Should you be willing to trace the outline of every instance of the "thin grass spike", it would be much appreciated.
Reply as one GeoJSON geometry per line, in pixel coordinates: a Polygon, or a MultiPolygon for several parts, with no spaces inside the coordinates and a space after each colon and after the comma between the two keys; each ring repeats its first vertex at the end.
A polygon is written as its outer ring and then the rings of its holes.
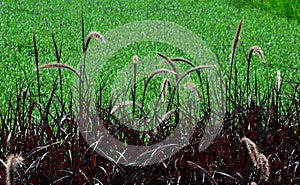
{"type": "Polygon", "coordinates": [[[39,65],[38,56],[38,52],[36,40],[35,34],[33,33],[34,49],[35,63],[36,65],[37,75],[38,91],[39,102],[41,102],[41,98],[40,93],[41,95],[40,90],[40,81],[39,76],[38,63],[39,65]]]}
{"type": "Polygon", "coordinates": [[[176,87],[178,87],[179,84],[184,77],[193,72],[196,71],[203,69],[215,68],[217,66],[215,65],[203,65],[205,66],[201,66],[195,67],[187,71],[181,75],[176,83],[176,87]]]}
{"type": "Polygon", "coordinates": [[[250,86],[250,62],[254,51],[259,55],[261,60],[262,60],[263,63],[265,60],[262,50],[257,46],[252,46],[254,47],[251,47],[248,53],[247,58],[248,63],[247,66],[247,74],[246,89],[247,87],[246,92],[250,91],[249,90],[250,86]]]}
{"type": "Polygon", "coordinates": [[[111,110],[110,114],[113,114],[122,108],[130,105],[133,105],[137,107],[142,110],[145,115],[146,113],[142,108],[142,106],[137,103],[133,103],[133,101],[124,101],[126,102],[122,102],[116,106],[116,107],[111,110]]]}
{"type": "MultiPolygon", "coordinates": [[[[179,84],[183,78],[184,78],[191,73],[195,71],[197,71],[203,69],[215,68],[217,66],[213,65],[203,65],[205,66],[201,66],[195,67],[187,71],[180,76],[177,81],[175,87],[172,92],[171,96],[171,100],[174,98],[175,93],[179,85],[179,84]]],[[[173,101],[170,101],[168,104],[167,110],[169,110],[172,102],[173,101]]]]}
{"type": "Polygon", "coordinates": [[[84,27],[84,18],[82,14],[81,27],[82,25],[82,48],[84,53],[85,51],[85,44],[84,39],[85,41],[84,27]]]}
{"type": "MultiPolygon", "coordinates": [[[[158,52],[156,53],[161,57],[171,66],[173,70],[177,73],[177,69],[170,59],[171,58],[169,58],[163,54],[158,52]]],[[[178,77],[176,74],[176,79],[177,81],[177,77],[178,77]]]]}
{"type": "MultiPolygon", "coordinates": [[[[62,77],[61,70],[60,68],[58,69],[59,75],[60,91],[60,95],[62,109],[63,111],[63,90],[62,77]]],[[[57,58],[57,62],[60,63],[60,61],[61,49],[59,53],[55,38],[53,32],[52,34],[52,38],[55,50],[56,58],[57,58]]]]}
{"type": "Polygon", "coordinates": [[[195,167],[200,170],[208,176],[208,178],[212,181],[210,182],[214,182],[212,183],[216,185],[218,184],[212,175],[206,170],[202,167],[197,164],[192,162],[193,161],[187,161],[188,163],[188,165],[195,167]]]}
{"type": "Polygon", "coordinates": [[[40,70],[54,68],[58,68],[58,69],[62,68],[67,69],[73,72],[79,77],[80,77],[80,75],[77,71],[77,70],[70,66],[65,64],[57,63],[51,63],[49,64],[45,64],[38,67],[38,70],[40,70]]]}
{"type": "Polygon", "coordinates": [[[240,20],[239,24],[236,31],[232,46],[231,56],[230,63],[230,72],[229,77],[233,76],[232,75],[232,71],[234,60],[236,50],[237,44],[239,40],[239,37],[241,30],[243,22],[243,20],[240,20]]]}
{"type": "Polygon", "coordinates": [[[170,90],[170,86],[171,88],[170,84],[171,86],[169,79],[167,78],[165,78],[162,84],[161,91],[161,96],[163,101],[167,100],[166,99],[166,88],[168,87],[169,92],[170,90]]]}
{"type": "Polygon", "coordinates": [[[145,97],[148,84],[153,77],[158,74],[165,73],[167,73],[177,75],[177,73],[171,70],[165,69],[158,69],[156,70],[152,73],[150,74],[146,82],[145,83],[144,91],[142,101],[142,108],[144,105],[144,99],[145,101],[144,97],[145,97]]]}
{"type": "Polygon", "coordinates": [[[155,75],[163,73],[168,73],[176,75],[177,73],[171,70],[165,69],[159,69],[155,70],[152,74],[151,72],[151,76],[150,74],[145,84],[146,87],[150,81],[155,75]]]}
{"type": "MultiPolygon", "coordinates": [[[[134,74],[134,83],[132,99],[133,99],[133,105],[135,105],[136,101],[136,83],[137,69],[138,57],[136,56],[133,57],[134,74]]],[[[136,106],[133,106],[132,113],[132,120],[134,120],[133,117],[134,119],[135,107],[136,106]]]]}
{"type": "Polygon", "coordinates": [[[202,96],[200,92],[197,88],[195,84],[191,82],[186,82],[188,83],[185,83],[184,87],[187,88],[192,89],[195,94],[197,94],[198,98],[201,99],[202,99],[203,96],[202,96]]]}

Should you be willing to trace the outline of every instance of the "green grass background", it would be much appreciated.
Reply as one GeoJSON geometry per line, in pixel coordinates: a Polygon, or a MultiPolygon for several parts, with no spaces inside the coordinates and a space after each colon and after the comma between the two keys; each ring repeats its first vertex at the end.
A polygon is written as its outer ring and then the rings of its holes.
{"type": "MultiPolygon", "coordinates": [[[[229,69],[229,62],[232,42],[239,20],[243,18],[244,22],[235,59],[237,68],[242,72],[238,79],[245,82],[246,66],[246,54],[251,46],[258,45],[263,51],[266,58],[266,64],[261,63],[256,55],[252,61],[251,74],[252,78],[255,71],[258,75],[260,83],[264,86],[269,83],[274,83],[277,70],[280,70],[283,78],[297,82],[299,81],[300,41],[300,26],[298,20],[290,19],[276,15],[269,11],[244,7],[236,7],[224,0],[196,1],[180,1],[176,0],[156,1],[88,1],[0,1],[0,54],[1,59],[0,66],[0,108],[5,107],[16,90],[16,85],[25,80],[32,82],[31,86],[36,89],[35,64],[32,34],[36,35],[38,44],[40,64],[55,62],[56,60],[51,34],[53,32],[59,45],[62,49],[61,63],[68,64],[77,68],[82,55],[81,26],[81,19],[83,14],[85,21],[85,32],[98,31],[105,36],[105,32],[116,27],[133,21],[150,20],[162,20],[174,22],[191,30],[204,40],[209,48],[218,55],[223,73],[227,73],[229,69]],[[267,78],[267,71],[274,80],[267,78]]],[[[46,70],[41,72],[42,97],[48,97],[51,91],[52,85],[58,74],[57,70],[46,70]]],[[[70,91],[74,76],[71,72],[63,71],[63,84],[66,94],[70,91]]],[[[121,62],[132,62],[132,54],[123,57],[121,62]]],[[[36,90],[31,91],[36,95],[36,90]]],[[[166,54],[171,56],[172,52],[166,54]]]]}
{"type": "Polygon", "coordinates": [[[288,0],[290,1],[282,0],[230,0],[230,3],[239,8],[245,7],[250,8],[255,8],[263,10],[272,14],[274,14],[280,17],[285,17],[289,19],[298,20],[296,21],[300,22],[300,1],[298,0],[288,0]]]}

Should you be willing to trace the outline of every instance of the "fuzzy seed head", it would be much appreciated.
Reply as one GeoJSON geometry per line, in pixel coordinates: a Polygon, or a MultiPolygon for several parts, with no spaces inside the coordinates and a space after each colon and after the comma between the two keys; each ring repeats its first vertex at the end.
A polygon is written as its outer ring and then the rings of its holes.
{"type": "Polygon", "coordinates": [[[264,180],[267,181],[270,175],[269,163],[268,160],[265,155],[261,154],[260,153],[258,157],[259,161],[259,164],[261,169],[262,175],[264,180]]]}
{"type": "Polygon", "coordinates": [[[252,55],[254,51],[259,55],[260,58],[264,63],[265,59],[265,58],[261,49],[262,48],[257,47],[259,46],[254,46],[252,47],[251,47],[248,53],[247,59],[249,60],[247,61],[250,61],[252,57],[252,55]]]}
{"type": "Polygon", "coordinates": [[[239,24],[236,31],[234,39],[232,44],[232,48],[230,62],[230,72],[229,76],[231,77],[232,75],[232,71],[234,60],[236,50],[239,39],[240,34],[243,23],[243,20],[240,20],[239,24]]]}
{"type": "Polygon", "coordinates": [[[91,32],[88,36],[84,49],[84,53],[86,53],[88,46],[92,38],[95,38],[101,42],[105,42],[104,39],[104,38],[100,33],[96,32],[91,32]]]}
{"type": "Polygon", "coordinates": [[[276,81],[275,88],[277,92],[279,92],[281,83],[281,74],[279,70],[277,72],[276,81]]]}
{"type": "Polygon", "coordinates": [[[92,32],[88,35],[88,38],[95,38],[102,42],[104,42],[104,37],[99,33],[94,31],[92,32]]]}
{"type": "Polygon", "coordinates": [[[38,65],[38,70],[48,69],[55,68],[59,68],[57,69],[62,68],[63,68],[71,71],[77,75],[79,78],[80,76],[80,75],[77,70],[70,66],[65,64],[59,63],[48,63],[50,64],[46,64],[39,66],[38,65]]]}
{"type": "Polygon", "coordinates": [[[245,142],[250,156],[252,161],[256,167],[257,163],[258,165],[258,159],[259,155],[256,144],[248,138],[247,137],[243,137],[241,140],[241,142],[245,142]]]}
{"type": "Polygon", "coordinates": [[[193,90],[193,92],[197,94],[198,98],[200,98],[201,100],[202,96],[200,92],[197,88],[195,84],[191,82],[186,82],[188,83],[185,83],[184,87],[187,88],[191,88],[189,89],[193,90]]]}
{"type": "Polygon", "coordinates": [[[139,59],[137,58],[139,57],[135,56],[133,58],[133,63],[136,64],[137,64],[139,59]]]}
{"type": "Polygon", "coordinates": [[[161,93],[162,97],[162,100],[165,101],[166,99],[166,90],[168,86],[170,89],[170,82],[168,78],[165,78],[162,84],[161,91],[162,95],[161,93]]]}
{"type": "Polygon", "coordinates": [[[6,164],[6,181],[7,185],[14,185],[16,181],[16,177],[15,175],[17,172],[18,168],[22,167],[24,159],[21,155],[12,155],[8,156],[6,164]]]}

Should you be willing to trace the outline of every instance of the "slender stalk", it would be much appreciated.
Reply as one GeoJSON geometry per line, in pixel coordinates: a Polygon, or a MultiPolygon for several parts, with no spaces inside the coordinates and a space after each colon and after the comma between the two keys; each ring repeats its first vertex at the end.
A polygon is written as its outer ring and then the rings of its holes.
{"type": "Polygon", "coordinates": [[[39,71],[39,67],[38,63],[39,65],[38,56],[38,52],[37,47],[35,34],[33,33],[34,49],[35,60],[36,66],[37,75],[38,89],[38,96],[40,104],[41,102],[41,98],[40,93],[41,95],[40,88],[40,84],[39,71]]]}
{"type": "MultiPolygon", "coordinates": [[[[59,75],[60,91],[60,97],[62,111],[63,109],[64,111],[63,106],[63,92],[62,77],[61,70],[62,69],[58,68],[59,75]]],[[[59,54],[55,38],[53,32],[52,34],[52,38],[55,50],[56,58],[57,58],[57,62],[60,63],[60,52],[59,54]]]]}
{"type": "Polygon", "coordinates": [[[73,72],[80,78],[80,75],[77,71],[77,70],[70,66],[65,64],[57,63],[50,63],[48,64],[43,64],[45,65],[38,66],[38,70],[40,70],[52,68],[59,68],[57,69],[63,68],[69,70],[73,72]]]}
{"type": "Polygon", "coordinates": [[[139,57],[135,56],[133,58],[134,74],[133,72],[134,78],[133,76],[134,80],[133,95],[132,97],[133,101],[132,118],[133,123],[134,121],[135,108],[136,100],[136,74],[137,66],[138,58],[139,57]]]}
{"type": "Polygon", "coordinates": [[[201,66],[195,67],[187,71],[179,77],[173,90],[171,96],[170,101],[169,101],[167,110],[170,110],[171,106],[171,104],[173,103],[172,99],[173,100],[175,93],[178,88],[179,84],[182,80],[184,78],[191,73],[195,71],[201,70],[202,69],[213,68],[216,66],[214,65],[204,65],[206,66],[201,66]]]}
{"type": "MultiPolygon", "coordinates": [[[[179,77],[177,68],[176,67],[172,62],[170,58],[158,52],[157,54],[165,60],[172,68],[176,73],[175,75],[176,81],[177,82],[179,77]]],[[[179,106],[179,92],[178,90],[176,91],[177,97],[177,106],[179,106]]],[[[171,108],[170,106],[170,109],[167,109],[167,112],[172,109],[171,108]]],[[[173,97],[174,99],[174,96],[173,97]]]]}
{"type": "Polygon", "coordinates": [[[241,30],[243,22],[243,20],[240,20],[239,24],[237,28],[235,36],[233,41],[232,48],[230,63],[230,72],[229,76],[231,79],[232,73],[232,66],[233,68],[235,54],[238,41],[239,41],[239,37],[241,30]]]}
{"type": "Polygon", "coordinates": [[[165,69],[157,69],[157,70],[150,74],[146,82],[145,81],[144,93],[143,91],[142,105],[142,109],[144,106],[144,102],[146,94],[146,92],[148,84],[153,77],[158,74],[164,73],[168,73],[176,75],[177,73],[171,70],[165,69]]]}
{"type": "Polygon", "coordinates": [[[250,85],[250,62],[253,55],[254,50],[258,55],[259,55],[261,60],[264,62],[265,60],[265,58],[261,49],[257,46],[252,46],[254,47],[251,47],[248,53],[247,58],[248,63],[247,64],[247,76],[246,89],[246,93],[250,92],[249,91],[250,85]]]}
{"type": "Polygon", "coordinates": [[[217,185],[218,184],[211,174],[206,170],[202,167],[197,164],[192,162],[193,161],[187,161],[189,165],[197,168],[201,171],[206,174],[211,181],[212,183],[213,181],[213,184],[217,185]]]}

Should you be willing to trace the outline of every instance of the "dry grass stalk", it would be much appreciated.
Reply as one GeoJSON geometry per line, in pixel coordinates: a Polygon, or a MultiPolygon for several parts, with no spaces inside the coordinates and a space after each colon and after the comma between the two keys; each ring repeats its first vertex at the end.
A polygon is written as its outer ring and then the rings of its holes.
{"type": "Polygon", "coordinates": [[[51,68],[62,68],[67,69],[73,72],[79,77],[80,77],[80,75],[77,71],[77,70],[70,66],[65,64],[57,63],[51,63],[49,64],[45,64],[38,67],[38,70],[48,69],[51,68]]]}
{"type": "Polygon", "coordinates": [[[168,78],[165,78],[162,84],[161,90],[161,94],[163,102],[165,99],[166,101],[166,91],[167,85],[169,90],[170,90],[170,82],[168,78]]]}
{"type": "MultiPolygon", "coordinates": [[[[183,62],[190,65],[190,66],[195,67],[196,67],[193,63],[186,59],[182,58],[170,58],[168,59],[172,62],[183,62]]],[[[166,62],[166,60],[163,60],[159,63],[161,64],[165,64],[166,62]]]]}
{"type": "Polygon", "coordinates": [[[248,138],[247,137],[243,137],[241,140],[241,142],[245,142],[250,156],[252,161],[253,162],[255,166],[259,164],[258,162],[259,158],[258,160],[259,155],[256,144],[248,138]]]}
{"type": "Polygon", "coordinates": [[[276,81],[275,88],[277,92],[278,93],[279,93],[281,84],[281,74],[279,70],[277,72],[276,81]]]}
{"type": "Polygon", "coordinates": [[[259,155],[256,144],[248,138],[247,137],[243,137],[241,140],[241,142],[245,142],[247,146],[248,151],[254,165],[256,166],[256,165],[261,169],[262,177],[265,181],[267,181],[270,175],[269,163],[267,157],[266,159],[265,155],[260,153],[259,155]]]}
{"type": "Polygon", "coordinates": [[[259,154],[258,160],[259,158],[259,163],[261,170],[263,179],[266,181],[267,181],[270,175],[269,163],[268,160],[265,155],[261,154],[259,154]]]}
{"type": "Polygon", "coordinates": [[[157,54],[162,58],[172,67],[173,71],[175,71],[176,72],[176,80],[178,80],[178,76],[177,72],[178,73],[177,69],[170,59],[166,56],[163,54],[158,52],[157,54]]]}
{"type": "MultiPolygon", "coordinates": [[[[135,105],[136,97],[136,81],[137,69],[138,57],[136,56],[133,57],[134,74],[134,82],[133,95],[132,97],[133,101],[133,105],[135,105]]],[[[135,110],[135,106],[133,106],[132,112],[133,118],[134,116],[135,110]]]]}
{"type": "Polygon", "coordinates": [[[147,85],[149,82],[155,75],[163,73],[167,73],[176,75],[177,73],[171,70],[165,69],[158,69],[156,70],[152,73],[150,74],[145,84],[147,87],[147,85]]]}
{"type": "Polygon", "coordinates": [[[18,168],[20,168],[23,164],[24,158],[20,155],[11,155],[7,158],[6,167],[6,184],[9,185],[15,185],[16,183],[16,175],[18,168]]]}
{"type": "Polygon", "coordinates": [[[178,85],[183,78],[193,72],[196,71],[203,69],[215,68],[217,66],[215,65],[203,65],[205,66],[201,66],[195,67],[187,71],[180,76],[176,83],[176,87],[177,89],[178,85]]]}
{"type": "Polygon", "coordinates": [[[92,38],[95,38],[101,42],[104,42],[104,38],[100,33],[93,31],[95,32],[92,32],[89,34],[85,45],[84,52],[86,52],[89,44],[92,38]]]}
{"type": "Polygon", "coordinates": [[[161,123],[167,121],[171,115],[172,114],[178,111],[176,110],[178,109],[174,109],[168,112],[162,116],[161,123]]]}
{"type": "Polygon", "coordinates": [[[214,178],[209,172],[199,165],[195,163],[194,163],[191,161],[187,161],[188,165],[194,167],[195,167],[200,170],[205,174],[206,174],[211,181],[213,185],[214,184],[217,185],[218,184],[216,180],[214,178]]]}
{"type": "Polygon", "coordinates": [[[229,75],[231,78],[232,74],[232,70],[234,61],[235,53],[237,45],[239,38],[239,37],[241,30],[243,22],[243,20],[240,20],[239,24],[236,31],[232,46],[231,56],[230,63],[230,75],[229,75]]]}
{"type": "Polygon", "coordinates": [[[146,114],[147,113],[143,110],[142,106],[137,103],[135,103],[132,101],[124,101],[126,102],[122,102],[115,107],[115,108],[111,110],[110,114],[113,114],[122,108],[130,105],[133,105],[139,108],[140,109],[146,114]]]}
{"type": "Polygon", "coordinates": [[[247,59],[249,60],[247,61],[250,61],[252,57],[252,55],[254,51],[259,55],[260,58],[264,63],[265,59],[265,58],[261,49],[262,48],[257,47],[259,46],[254,46],[252,47],[251,47],[248,53],[247,59]]]}
{"type": "Polygon", "coordinates": [[[198,98],[200,98],[201,100],[202,96],[200,92],[197,88],[195,84],[191,82],[187,82],[184,86],[186,88],[190,88],[191,89],[197,94],[198,98]]]}

